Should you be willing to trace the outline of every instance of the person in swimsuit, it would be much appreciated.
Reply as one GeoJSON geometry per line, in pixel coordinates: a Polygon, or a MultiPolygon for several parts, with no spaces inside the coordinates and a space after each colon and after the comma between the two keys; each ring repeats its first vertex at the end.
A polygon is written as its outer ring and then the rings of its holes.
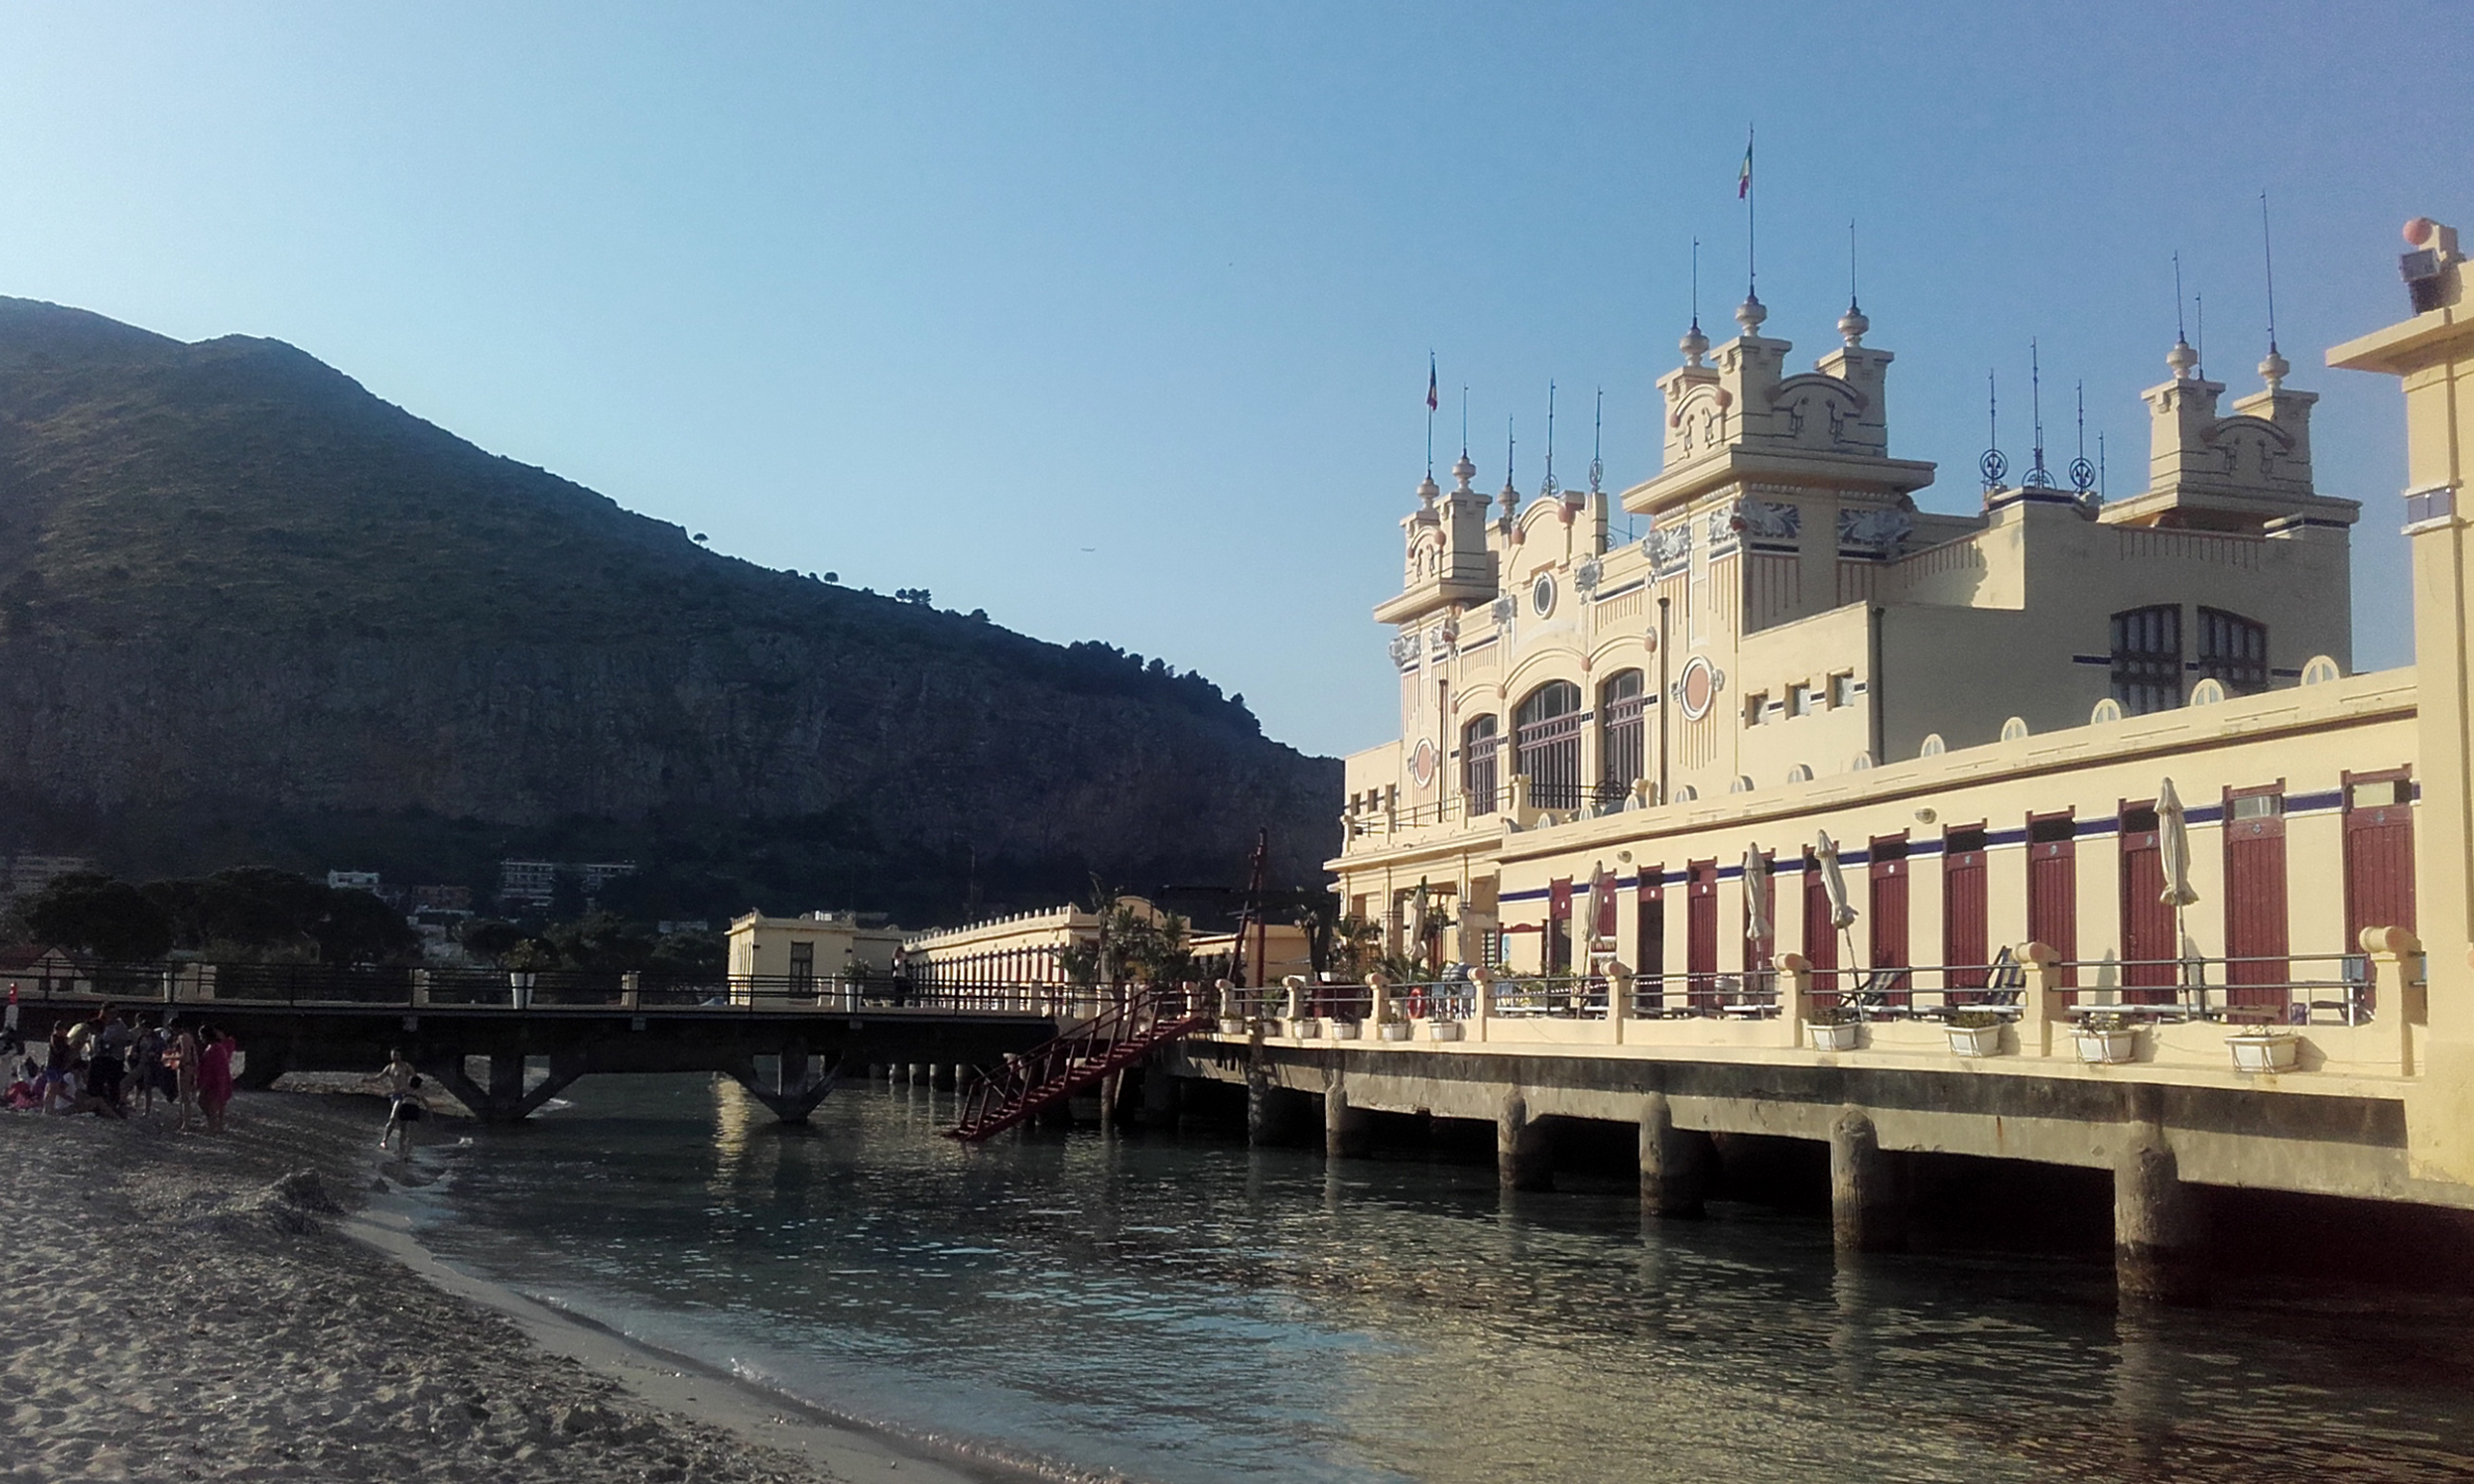
{"type": "Polygon", "coordinates": [[[197,1037],[184,1026],[176,1034],[164,1059],[174,1077],[174,1111],[176,1115],[176,1131],[187,1132],[193,1115],[198,1114],[198,1091],[197,1074],[200,1053],[197,1037]]]}
{"type": "Polygon", "coordinates": [[[416,1070],[399,1049],[392,1049],[387,1064],[378,1074],[384,1085],[389,1107],[388,1119],[382,1131],[379,1147],[383,1151],[399,1136],[402,1154],[408,1156],[411,1133],[410,1124],[419,1121],[423,1108],[414,1095],[422,1082],[416,1070]]]}
{"type": "Polygon", "coordinates": [[[209,1026],[202,1033],[202,1045],[198,1055],[197,1098],[209,1133],[222,1133],[224,1114],[233,1095],[232,1058],[237,1047],[232,1039],[221,1030],[209,1026]]]}

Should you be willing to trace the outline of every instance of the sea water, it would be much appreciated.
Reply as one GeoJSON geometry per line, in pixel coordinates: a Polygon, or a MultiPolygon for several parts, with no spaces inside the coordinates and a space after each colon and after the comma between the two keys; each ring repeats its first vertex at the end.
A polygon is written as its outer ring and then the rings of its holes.
{"type": "Polygon", "coordinates": [[[840,1413],[1055,1470],[1171,1484],[1264,1477],[1314,1481],[1743,1481],[2424,1479],[2474,1473],[2474,1313],[2460,1301],[2260,1283],[2210,1311],[2119,1312],[2103,1261],[2017,1255],[1834,1258],[1826,1221],[1721,1205],[1706,1222],[1644,1222],[1623,1182],[1508,1197],[1488,1167],[1407,1156],[1329,1162],[1313,1150],[1251,1150],[1222,1135],[1027,1134],[966,1148],[938,1136],[957,1115],[953,1094],[850,1086],[827,1099],[808,1128],[785,1128],[731,1084],[702,1077],[586,1079],[561,1110],[443,1154],[417,1227],[441,1257],[647,1341],[738,1372],[840,1413]]]}

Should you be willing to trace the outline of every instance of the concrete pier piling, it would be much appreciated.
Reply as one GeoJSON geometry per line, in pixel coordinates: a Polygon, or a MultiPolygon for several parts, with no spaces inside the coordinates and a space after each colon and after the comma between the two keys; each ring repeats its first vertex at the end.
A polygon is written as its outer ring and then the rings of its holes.
{"type": "Polygon", "coordinates": [[[1144,1069],[1141,1079],[1139,1123],[1144,1128],[1172,1129],[1177,1126],[1181,1105],[1180,1082],[1161,1061],[1156,1060],[1144,1069]]]}
{"type": "Polygon", "coordinates": [[[1639,1124],[1639,1173],[1641,1208],[1645,1214],[1674,1217],[1698,1217],[1703,1215],[1709,1136],[1696,1130],[1678,1130],[1674,1125],[1670,1099],[1664,1092],[1653,1092],[1643,1099],[1639,1124]]]}
{"type": "Polygon", "coordinates": [[[1861,1108],[1851,1105],[1843,1110],[1830,1129],[1830,1177],[1833,1239],[1841,1252],[1879,1252],[1902,1250],[1906,1244],[1905,1195],[1894,1159],[1881,1149],[1875,1123],[1861,1108]]]}
{"type": "Polygon", "coordinates": [[[1323,1098],[1325,1153],[1329,1158],[1359,1158],[1366,1154],[1370,1140],[1370,1114],[1365,1109],[1352,1106],[1344,1081],[1336,1076],[1323,1098]]]}
{"type": "Polygon", "coordinates": [[[1554,1188],[1550,1140],[1546,1125],[1531,1116],[1525,1098],[1516,1093],[1506,1099],[1498,1114],[1498,1177],[1504,1188],[1524,1191],[1545,1191],[1554,1188]]]}
{"type": "Polygon", "coordinates": [[[2167,1304],[2201,1304],[2207,1301],[2204,1214],[2194,1195],[2179,1178],[2177,1157],[2158,1127],[2134,1126],[2116,1156],[2114,1170],[2114,1219],[2117,1290],[2126,1298],[2167,1304]]]}
{"type": "Polygon", "coordinates": [[[1300,1110],[1305,1095],[1280,1086],[1268,1078],[1257,1077],[1248,1080],[1247,1126],[1250,1145],[1260,1146],[1291,1142],[1301,1122],[1300,1110]]]}

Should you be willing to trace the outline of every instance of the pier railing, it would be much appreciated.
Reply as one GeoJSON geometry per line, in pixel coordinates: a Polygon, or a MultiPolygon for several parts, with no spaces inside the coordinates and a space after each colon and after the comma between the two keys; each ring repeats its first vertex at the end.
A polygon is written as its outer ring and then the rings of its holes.
{"type": "Polygon", "coordinates": [[[2409,931],[2379,928],[2363,933],[2363,952],[2146,960],[2063,958],[2038,943],[2005,950],[1987,963],[1818,968],[1792,952],[1748,968],[1638,976],[1616,962],[1576,973],[1529,974],[1484,969],[1411,983],[1369,974],[1362,985],[1294,979],[1269,989],[1223,991],[1223,1027],[1277,1039],[1456,1042],[1504,1045],[1795,1046],[1800,1049],[1933,1051],[1942,1040],[2038,1056],[2071,1055],[2075,1039],[2101,1045],[2103,1062],[2126,1060],[2122,1035],[2144,1046],[2223,1062],[2226,1044],[2267,1036],[2300,1067],[2345,1066],[2373,1074],[2413,1073],[2424,1030],[2422,952],[2409,931]]]}

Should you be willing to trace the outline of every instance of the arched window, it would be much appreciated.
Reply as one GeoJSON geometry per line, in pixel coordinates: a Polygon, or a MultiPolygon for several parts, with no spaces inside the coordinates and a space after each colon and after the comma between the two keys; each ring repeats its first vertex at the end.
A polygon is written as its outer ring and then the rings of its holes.
{"type": "Polygon", "coordinates": [[[1461,773],[1467,812],[1472,817],[1495,813],[1497,807],[1499,732],[1497,716],[1490,714],[1471,720],[1463,728],[1461,739],[1461,773]]]}
{"type": "Polygon", "coordinates": [[[1529,801],[1539,808],[1573,811],[1580,806],[1582,789],[1580,748],[1583,720],[1580,689],[1570,682],[1558,680],[1541,685],[1520,703],[1515,716],[1513,771],[1530,779],[1529,801]]]}
{"type": "Polygon", "coordinates": [[[2201,606],[2197,611],[2199,637],[2197,660],[2201,678],[2217,678],[2229,694],[2257,694],[2268,688],[2265,626],[2229,612],[2201,606]]]}
{"type": "Polygon", "coordinates": [[[2182,697],[2182,647],[2180,611],[2177,605],[2162,605],[2116,613],[2111,620],[2111,673],[2113,697],[2129,716],[2146,714],[2179,706],[2182,697]]]}
{"type": "Polygon", "coordinates": [[[1648,700],[1643,672],[1636,669],[1618,672],[1600,686],[1597,712],[1600,730],[1598,801],[1602,804],[1619,804],[1628,793],[1634,781],[1645,776],[1645,717],[1648,700]]]}

